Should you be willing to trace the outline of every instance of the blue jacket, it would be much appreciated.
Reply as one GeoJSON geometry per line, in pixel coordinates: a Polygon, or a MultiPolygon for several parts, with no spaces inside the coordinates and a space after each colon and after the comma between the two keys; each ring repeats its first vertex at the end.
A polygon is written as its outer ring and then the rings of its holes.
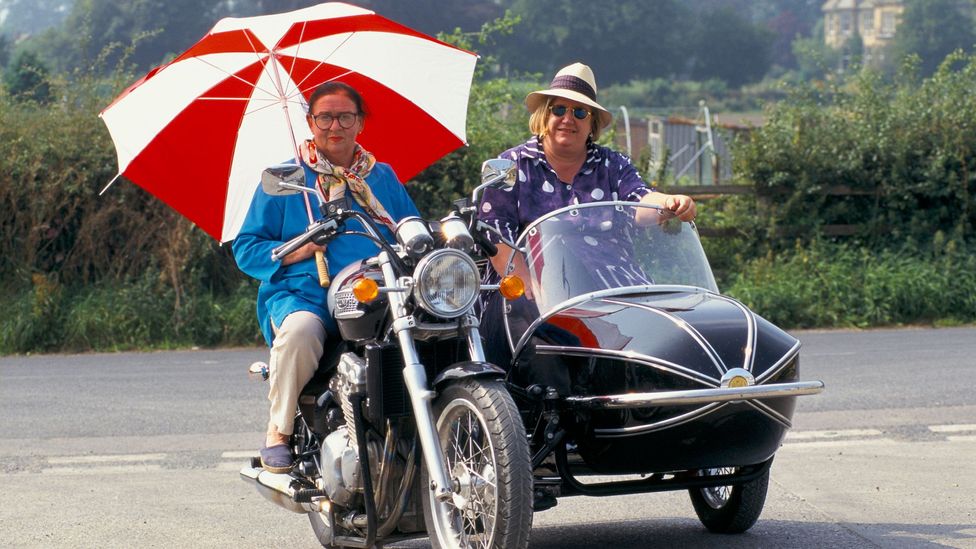
{"type": "MultiPolygon", "coordinates": [[[[243,272],[260,281],[257,299],[257,316],[263,334],[269,346],[274,338],[271,323],[279,327],[287,315],[297,311],[308,311],[320,316],[329,334],[335,336],[338,332],[334,319],[327,309],[327,288],[320,287],[314,257],[286,266],[271,260],[271,250],[305,231],[309,223],[304,195],[272,196],[267,194],[258,186],[241,229],[233,244],[233,252],[238,265],[243,272]]],[[[395,220],[418,215],[418,210],[388,164],[377,162],[366,180],[374,194],[395,220]]],[[[376,254],[379,248],[368,238],[357,236],[341,236],[328,243],[326,253],[331,277],[351,263],[376,254]]],[[[318,174],[305,166],[306,186],[313,187],[318,174]]],[[[351,220],[345,223],[345,231],[364,231],[359,221],[351,220]]],[[[320,218],[317,198],[313,194],[309,198],[315,218],[320,218]]],[[[381,227],[381,232],[388,241],[393,242],[393,236],[386,227],[381,227]]],[[[362,211],[359,205],[350,200],[353,208],[362,211]]]]}

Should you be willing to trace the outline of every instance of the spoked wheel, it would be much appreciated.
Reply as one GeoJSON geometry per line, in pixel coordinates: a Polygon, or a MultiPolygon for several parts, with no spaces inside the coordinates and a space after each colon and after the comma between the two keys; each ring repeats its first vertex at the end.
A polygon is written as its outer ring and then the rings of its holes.
{"type": "MultiPolygon", "coordinates": [[[[433,492],[428,489],[422,499],[426,524],[432,547],[436,549],[475,548],[518,549],[527,547],[532,518],[532,478],[528,444],[518,411],[510,395],[501,382],[467,379],[448,386],[437,399],[434,411],[438,437],[444,455],[453,493],[452,499],[446,502],[435,501],[433,492]]],[[[425,463],[422,473],[422,487],[430,486],[430,476],[425,463]]]]}
{"type": "MultiPolygon", "coordinates": [[[[754,525],[762,512],[768,487],[769,469],[767,468],[762,475],[749,482],[743,484],[702,488],[693,488],[689,490],[692,503],[701,522],[712,533],[742,533],[754,525]]],[[[737,468],[721,468],[703,470],[702,475],[721,475],[734,473],[737,468]]]]}

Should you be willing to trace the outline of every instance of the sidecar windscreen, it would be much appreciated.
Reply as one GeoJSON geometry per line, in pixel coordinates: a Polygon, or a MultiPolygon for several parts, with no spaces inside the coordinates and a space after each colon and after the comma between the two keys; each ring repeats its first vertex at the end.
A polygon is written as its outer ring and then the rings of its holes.
{"type": "Polygon", "coordinates": [[[556,316],[559,311],[583,304],[591,299],[594,293],[616,295],[647,291],[648,287],[670,285],[690,286],[717,292],[717,287],[693,223],[682,222],[669,213],[653,206],[628,202],[600,202],[569,207],[554,211],[527,227],[516,244],[525,257],[530,279],[525,282],[533,296],[533,302],[512,307],[505,320],[513,349],[523,336],[526,328],[531,325],[537,336],[554,344],[567,345],[579,337],[556,316]]]}

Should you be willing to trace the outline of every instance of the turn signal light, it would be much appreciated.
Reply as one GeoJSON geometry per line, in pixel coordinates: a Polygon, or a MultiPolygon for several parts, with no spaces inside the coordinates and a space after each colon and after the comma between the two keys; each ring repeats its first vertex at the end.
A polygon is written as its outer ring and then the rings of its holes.
{"type": "Polygon", "coordinates": [[[377,283],[372,279],[368,278],[364,278],[354,282],[352,289],[354,297],[361,303],[367,303],[372,301],[378,297],[379,293],[379,288],[377,283]]]}
{"type": "Polygon", "coordinates": [[[508,275],[501,279],[499,286],[499,290],[503,297],[511,301],[519,298],[525,294],[525,287],[522,279],[515,275],[508,275]]]}

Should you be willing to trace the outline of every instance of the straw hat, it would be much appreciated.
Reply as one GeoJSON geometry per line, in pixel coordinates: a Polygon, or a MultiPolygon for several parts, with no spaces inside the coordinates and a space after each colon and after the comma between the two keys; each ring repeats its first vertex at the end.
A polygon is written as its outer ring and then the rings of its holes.
{"type": "Polygon", "coordinates": [[[613,115],[596,101],[597,88],[594,75],[589,66],[577,62],[563,68],[557,73],[551,82],[549,89],[533,92],[527,95],[525,103],[530,112],[535,112],[541,105],[545,104],[547,97],[561,97],[575,101],[593,108],[593,113],[599,118],[599,127],[604,128],[610,125],[613,115]]]}

